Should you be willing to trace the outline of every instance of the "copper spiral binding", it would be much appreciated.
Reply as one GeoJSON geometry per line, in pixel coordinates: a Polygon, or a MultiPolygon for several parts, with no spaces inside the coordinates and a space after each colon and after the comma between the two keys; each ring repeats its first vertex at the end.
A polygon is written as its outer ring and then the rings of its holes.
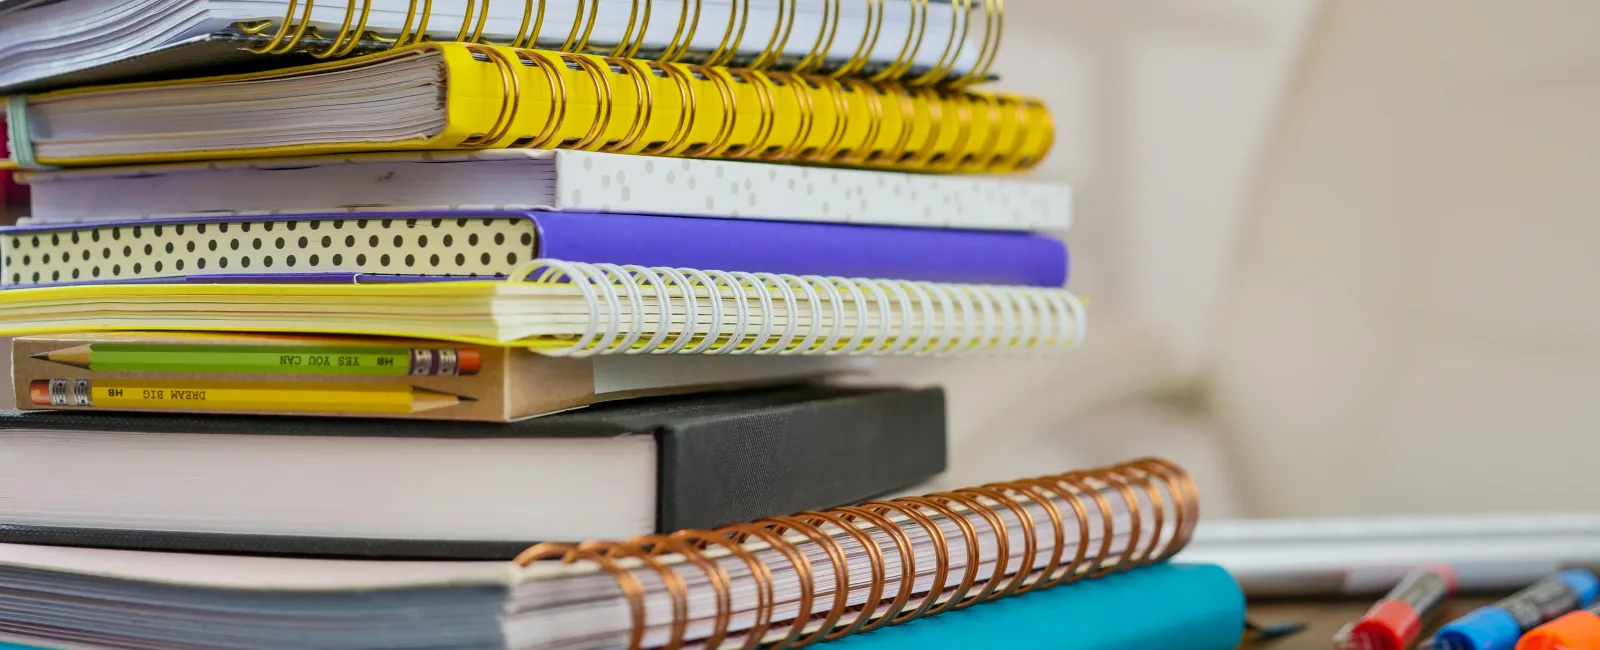
{"type": "Polygon", "coordinates": [[[866,162],[882,129],[885,112],[882,99],[878,88],[857,79],[845,79],[841,82],[852,88],[863,98],[867,108],[866,118],[868,126],[864,136],[862,148],[856,151],[841,150],[833,156],[836,162],[849,163],[866,162]]]}
{"type": "Polygon", "coordinates": [[[886,10],[883,0],[869,0],[866,5],[867,18],[865,31],[867,35],[858,46],[855,52],[842,64],[831,72],[829,76],[840,78],[855,74],[867,65],[870,61],[870,56],[881,34],[886,10]]]}
{"type": "Polygon", "coordinates": [[[481,55],[488,62],[493,64],[501,74],[503,97],[494,125],[487,131],[460,143],[464,147],[487,147],[498,141],[508,133],[514,121],[515,115],[519,108],[522,93],[520,78],[515,67],[519,65],[514,62],[500,49],[484,46],[470,45],[466,48],[476,56],[481,55]]]}
{"type": "Polygon", "coordinates": [[[703,145],[697,144],[688,150],[693,153],[717,156],[727,147],[735,132],[738,103],[729,79],[708,66],[690,65],[689,70],[711,82],[716,89],[723,108],[722,115],[717,132],[712,139],[703,145]]]}
{"type": "Polygon", "coordinates": [[[985,26],[984,34],[980,43],[978,59],[973,68],[962,76],[949,82],[952,86],[959,87],[982,81],[987,78],[997,56],[1003,35],[1004,21],[1004,0],[983,0],[983,10],[985,26]]]}
{"type": "Polygon", "coordinates": [[[965,166],[977,160],[992,161],[1000,143],[1001,127],[1003,120],[1001,108],[1004,101],[1003,97],[987,94],[979,94],[972,97],[977,100],[983,102],[987,118],[986,122],[989,126],[985,139],[977,148],[965,154],[958,165],[965,166]]]}
{"type": "Polygon", "coordinates": [[[610,55],[614,57],[634,57],[643,45],[648,28],[654,2],[650,0],[645,0],[642,19],[639,18],[639,0],[632,0],[628,23],[623,36],[610,55]],[[636,18],[640,23],[640,27],[637,37],[634,36],[634,29],[636,18]]]}
{"type": "Polygon", "coordinates": [[[356,6],[354,0],[350,0],[339,32],[331,41],[330,45],[322,51],[312,53],[313,57],[320,59],[347,56],[359,45],[362,35],[365,34],[371,10],[371,0],[363,0],[360,15],[359,22],[355,22],[355,12],[356,6]],[[356,23],[352,31],[352,22],[356,23]]]}
{"type": "MultiPolygon", "coordinates": [[[[987,80],[998,53],[1004,31],[1004,0],[950,0],[953,22],[937,61],[915,78],[906,78],[925,40],[932,0],[910,0],[911,21],[904,41],[894,59],[867,77],[869,81],[903,80],[910,85],[938,85],[963,86],[987,80]],[[969,16],[975,8],[983,13],[983,32],[974,66],[957,78],[952,77],[974,20],[969,16]]],[[[320,59],[349,56],[365,43],[397,48],[430,40],[429,28],[435,17],[434,0],[410,0],[401,28],[390,38],[368,30],[373,0],[345,0],[345,14],[336,33],[325,37],[310,20],[317,0],[290,0],[282,20],[267,19],[237,25],[246,35],[267,37],[267,42],[247,49],[259,54],[286,54],[302,48],[308,37],[327,40],[329,45],[308,53],[320,59]]],[[[788,66],[791,72],[825,74],[836,79],[856,75],[869,66],[887,19],[886,0],[865,0],[866,21],[862,37],[847,60],[830,67],[827,58],[838,35],[844,0],[822,0],[822,25],[806,54],[788,66]]],[[[621,39],[604,51],[594,50],[589,44],[598,23],[599,0],[577,0],[572,22],[564,41],[541,49],[634,58],[644,48],[655,1],[631,0],[629,17],[621,39]]],[[[519,29],[510,43],[493,43],[486,37],[493,0],[465,0],[462,21],[452,40],[464,43],[534,49],[546,17],[546,1],[525,0],[519,29]]],[[[749,0],[731,1],[729,19],[718,46],[696,59],[703,65],[724,66],[739,57],[751,16],[749,0]]],[[[801,0],[777,0],[778,22],[764,47],[743,66],[756,70],[769,70],[783,61],[801,0]]],[[[668,45],[654,58],[669,64],[687,57],[700,24],[704,0],[682,0],[678,25],[668,45]]]]}
{"type": "Polygon", "coordinates": [[[699,24],[702,8],[702,0],[694,0],[692,19],[690,15],[690,0],[683,0],[677,27],[668,45],[654,58],[659,61],[669,63],[679,60],[688,50],[691,46],[699,24]]]}
{"type": "Polygon", "coordinates": [[[625,542],[543,543],[524,551],[515,561],[525,566],[535,562],[592,563],[615,580],[630,617],[627,648],[646,648],[648,630],[656,630],[647,647],[719,647],[736,638],[742,648],[799,648],[980,603],[1149,565],[1169,559],[1189,541],[1198,519],[1198,502],[1192,479],[1180,468],[1165,460],[1146,458],[1109,467],[1017,480],[919,497],[903,497],[704,530],[644,535],[625,542]],[[708,634],[688,639],[690,590],[682,572],[700,572],[715,606],[708,634]],[[917,552],[909,533],[920,531],[933,545],[932,585],[917,598],[917,552]],[[798,615],[784,622],[772,619],[777,597],[775,575],[798,586],[798,615]],[[664,592],[671,606],[671,621],[648,621],[645,601],[656,588],[664,592]],[[966,553],[963,575],[952,584],[952,539],[941,521],[954,524],[966,553]],[[866,553],[866,574],[848,564],[846,543],[866,553]],[[755,616],[751,626],[733,630],[735,611],[755,616]],[[830,574],[834,587],[832,597],[824,596],[817,579],[830,574]],[[889,557],[899,557],[899,576],[888,576],[889,557]],[[736,590],[748,601],[753,586],[755,609],[735,598],[736,590]],[[857,610],[848,605],[854,596],[866,597],[857,610]],[[979,575],[983,562],[996,565],[987,575],[979,575]],[[653,575],[658,586],[647,587],[641,577],[653,575]],[[735,576],[728,569],[741,566],[749,572],[735,576]]]}
{"type": "Polygon", "coordinates": [[[900,113],[903,127],[900,131],[900,135],[892,145],[881,153],[875,151],[869,154],[868,161],[875,162],[879,160],[898,161],[906,154],[911,140],[917,107],[910,94],[904,87],[895,85],[884,87],[888,94],[898,99],[896,104],[900,113]]]}
{"type": "Polygon", "coordinates": [[[767,70],[781,60],[783,52],[791,35],[794,23],[797,6],[801,0],[778,0],[778,6],[779,22],[783,25],[781,29],[775,29],[766,47],[746,66],[756,70],[767,70]],[[784,14],[784,7],[787,3],[788,9],[787,15],[784,14]]]}
{"type": "MultiPolygon", "coordinates": [[[[813,151],[808,149],[800,151],[796,157],[801,160],[815,162],[825,161],[837,152],[848,132],[848,123],[845,118],[851,113],[847,96],[840,81],[825,76],[805,75],[799,77],[802,83],[810,85],[814,89],[824,90],[831,101],[835,110],[835,118],[832,131],[825,143],[813,151]]],[[[798,140],[802,143],[806,140],[802,138],[798,140]]]]}
{"type": "Polygon", "coordinates": [[[949,153],[928,149],[932,155],[927,161],[937,170],[946,171],[953,169],[961,162],[951,153],[965,151],[971,138],[974,119],[971,106],[971,95],[958,91],[953,92],[940,92],[938,101],[953,107],[956,124],[956,134],[949,148],[949,153]]]}
{"type": "Polygon", "coordinates": [[[627,72],[634,84],[636,103],[634,121],[623,137],[614,142],[601,147],[599,151],[616,152],[630,150],[643,137],[647,130],[654,105],[653,91],[646,77],[650,74],[642,64],[635,60],[622,58],[607,58],[606,62],[610,65],[618,66],[627,72]]]}
{"type": "Polygon", "coordinates": [[[596,100],[595,114],[590,130],[570,147],[577,149],[587,149],[601,137],[610,121],[614,102],[608,66],[604,66],[596,59],[568,54],[561,54],[560,59],[578,66],[588,73],[593,84],[596,100]]]}
{"type": "Polygon", "coordinates": [[[913,56],[920,48],[926,32],[929,0],[910,0],[911,23],[907,33],[907,37],[895,59],[877,73],[867,78],[868,81],[877,82],[901,78],[914,64],[913,56]]]}
{"type": "Polygon", "coordinates": [[[825,62],[828,53],[837,34],[839,17],[842,12],[839,0],[822,0],[822,24],[817,37],[807,54],[791,67],[791,71],[797,74],[803,74],[811,71],[825,62]]]}
{"type": "Polygon", "coordinates": [[[738,158],[753,158],[759,156],[767,147],[777,121],[775,100],[771,92],[772,82],[761,72],[748,69],[736,68],[728,70],[729,74],[746,82],[755,92],[758,103],[758,123],[756,131],[750,142],[741,149],[725,151],[723,155],[738,158]]]}
{"type": "MultiPolygon", "coordinates": [[[[294,18],[298,0],[289,0],[285,17],[269,42],[259,47],[249,48],[252,52],[260,54],[283,54],[291,51],[305,35],[311,23],[310,18],[315,0],[307,0],[298,27],[295,26],[294,18]],[[293,36],[289,35],[293,29],[293,36]]],[[[262,33],[271,26],[269,22],[244,30],[248,33],[262,33]]]]}
{"type": "Polygon", "coordinates": [[[738,49],[743,39],[749,16],[749,0],[743,0],[741,9],[741,4],[729,3],[730,12],[729,23],[725,30],[723,38],[717,47],[703,59],[703,65],[720,66],[725,65],[737,55],[738,49]]]}
{"type": "Polygon", "coordinates": [[[647,147],[641,153],[648,155],[671,155],[679,152],[688,146],[698,105],[697,94],[693,78],[684,66],[677,64],[669,64],[653,62],[646,62],[647,68],[653,71],[659,70],[675,82],[683,108],[684,116],[676,126],[672,135],[658,146],[647,147]]]}
{"type": "Polygon", "coordinates": [[[556,50],[562,52],[580,52],[587,48],[588,41],[595,25],[600,0],[578,0],[571,28],[567,38],[556,50]],[[585,22],[583,15],[586,4],[589,8],[589,16],[585,22]]]}
{"type": "Polygon", "coordinates": [[[772,160],[792,158],[799,154],[809,137],[815,122],[815,113],[812,98],[805,81],[796,74],[774,72],[767,74],[769,78],[788,87],[795,96],[800,109],[797,113],[799,124],[796,137],[787,146],[781,145],[765,150],[760,154],[762,158],[772,160]]]}

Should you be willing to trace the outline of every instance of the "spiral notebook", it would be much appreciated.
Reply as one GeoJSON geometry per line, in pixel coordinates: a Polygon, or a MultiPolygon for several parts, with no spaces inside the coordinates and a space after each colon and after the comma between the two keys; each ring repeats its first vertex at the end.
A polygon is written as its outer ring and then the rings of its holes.
{"type": "Polygon", "coordinates": [[[48,645],[77,642],[124,646],[206,646],[223,641],[236,648],[472,647],[565,648],[754,647],[758,641],[789,647],[850,636],[991,601],[1049,590],[1159,563],[1183,547],[1198,519],[1198,499],[1189,476],[1171,463],[1150,459],[1104,468],[778,517],[711,530],[690,530],[617,542],[545,543],[530,547],[510,563],[391,563],[204,555],[0,545],[0,586],[12,596],[0,602],[0,638],[48,645]],[[36,601],[56,602],[55,616],[37,616],[36,601]],[[142,603],[138,616],[128,616],[128,602],[142,603]],[[317,625],[296,625],[315,614],[317,625]]]}
{"type": "Polygon", "coordinates": [[[176,75],[228,66],[267,66],[377,51],[421,40],[511,44],[518,47],[720,65],[725,64],[926,83],[963,83],[986,78],[1002,41],[1003,3],[986,0],[881,0],[870,2],[779,0],[538,0],[496,0],[444,2],[425,0],[56,0],[50,2],[0,2],[0,89],[61,87],[160,75],[176,75]]]}
{"type": "Polygon", "coordinates": [[[0,290],[0,335],[72,331],[151,330],[324,333],[424,338],[529,348],[549,355],[640,354],[1024,355],[1063,352],[1080,343],[1087,327],[1084,303],[1066,289],[938,283],[640,267],[535,260],[512,272],[507,280],[357,284],[235,284],[221,281],[149,284],[109,284],[0,290]]]}
{"type": "Polygon", "coordinates": [[[660,160],[653,157],[566,150],[501,149],[477,151],[352,154],[77,169],[23,174],[32,191],[31,216],[36,224],[162,217],[438,210],[534,210],[681,215],[700,217],[1019,231],[1066,231],[1071,227],[1073,192],[1068,184],[989,176],[965,177],[693,159],[660,160]]]}
{"type": "Polygon", "coordinates": [[[265,73],[78,89],[8,97],[13,162],[21,167],[101,165],[371,151],[506,148],[559,148],[674,157],[745,159],[932,172],[1000,173],[1032,168],[1049,152],[1055,134],[1050,111],[1036,98],[1002,93],[908,87],[893,83],[669,63],[454,43],[426,43],[353,59],[265,73]]]}
{"type": "Polygon", "coordinates": [[[874,277],[926,281],[1061,287],[1067,276],[1067,250],[1061,242],[1047,237],[1017,233],[567,212],[461,212],[350,214],[150,220],[56,226],[0,227],[0,288],[103,281],[159,281],[201,274],[246,273],[293,276],[303,282],[321,273],[336,278],[354,275],[390,276],[396,279],[504,277],[528,260],[545,257],[579,262],[722,269],[729,271],[874,277]]]}

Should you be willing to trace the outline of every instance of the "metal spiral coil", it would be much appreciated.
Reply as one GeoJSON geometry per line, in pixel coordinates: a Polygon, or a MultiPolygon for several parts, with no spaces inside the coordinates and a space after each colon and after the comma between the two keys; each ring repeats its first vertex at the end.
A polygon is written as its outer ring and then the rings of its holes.
{"type": "Polygon", "coordinates": [[[654,155],[856,165],[867,167],[910,167],[939,173],[1003,171],[1037,165],[1046,150],[1031,145],[1045,141],[1037,136],[1021,151],[1016,147],[1030,134],[1054,130],[1049,111],[1035,98],[995,93],[871,83],[857,78],[710,66],[471,44],[466,46],[477,61],[494,68],[503,95],[492,125],[462,142],[462,147],[560,148],[654,155]],[[548,99],[536,133],[510,134],[516,123],[532,121],[519,113],[528,93],[541,86],[548,99]],[[594,113],[567,115],[573,92],[584,85],[593,89],[594,113]],[[673,119],[670,135],[646,144],[641,140],[664,119],[673,119]],[[631,120],[625,134],[606,139],[618,115],[631,120]],[[569,120],[586,121],[584,133],[559,137],[569,120]],[[719,120],[709,136],[701,121],[709,114],[719,120]],[[661,106],[677,106],[678,112],[669,118],[661,106]],[[884,135],[890,126],[898,127],[892,141],[884,135]],[[782,119],[787,128],[780,135],[775,129],[782,119]]]}
{"type": "MultiPolygon", "coordinates": [[[[640,56],[665,63],[685,61],[711,66],[732,65],[746,39],[750,14],[749,0],[731,2],[728,22],[717,45],[705,53],[690,53],[695,35],[702,31],[703,0],[681,0],[676,27],[667,46],[658,51],[643,51],[655,0],[632,0],[624,33],[617,43],[603,50],[590,45],[602,0],[577,0],[571,24],[561,42],[537,42],[548,15],[545,0],[524,0],[519,30],[510,43],[493,43],[485,36],[492,0],[460,0],[463,19],[451,40],[464,43],[548,50],[570,54],[590,54],[628,58],[640,56]]],[[[895,58],[867,75],[868,82],[899,81],[915,86],[930,85],[964,86],[987,80],[1003,39],[1005,0],[951,0],[952,23],[935,63],[913,77],[914,59],[926,40],[931,0],[909,0],[911,23],[895,58]],[[983,25],[976,61],[972,69],[956,77],[954,70],[976,21],[983,25]],[[973,11],[983,14],[981,20],[971,18],[973,11]]],[[[318,0],[289,0],[284,17],[236,25],[246,35],[267,37],[267,42],[248,49],[259,54],[284,54],[302,50],[322,59],[349,56],[359,49],[396,48],[431,40],[429,28],[436,18],[436,0],[411,0],[399,31],[385,35],[369,30],[373,0],[344,0],[345,11],[336,32],[327,35],[311,21],[318,0]],[[328,45],[314,51],[307,50],[309,40],[327,41],[328,45]]],[[[866,16],[864,35],[845,60],[831,64],[827,59],[838,37],[840,18],[848,8],[844,0],[822,0],[822,25],[802,57],[784,55],[794,30],[799,0],[778,0],[778,23],[759,53],[739,65],[759,72],[781,68],[798,73],[814,73],[839,78],[862,74],[872,63],[871,57],[881,38],[887,15],[886,0],[859,0],[866,16]]],[[[339,0],[321,0],[324,7],[339,0]]]]}
{"type": "Polygon", "coordinates": [[[613,577],[632,617],[627,648],[644,649],[647,629],[662,622],[647,621],[642,573],[656,576],[672,605],[666,641],[649,647],[722,647],[730,638],[743,637],[741,648],[799,648],[951,610],[1155,564],[1173,556],[1191,539],[1198,516],[1198,498],[1192,478],[1174,463],[1151,457],[1108,467],[992,484],[924,496],[870,501],[854,506],[775,517],[716,529],[645,535],[624,542],[544,543],[527,549],[515,561],[523,566],[542,561],[591,562],[613,577]],[[690,590],[680,571],[699,571],[716,598],[711,632],[703,639],[688,639],[690,590]],[[735,582],[718,558],[744,565],[755,588],[754,620],[747,630],[732,630],[735,582]],[[915,602],[916,553],[908,532],[919,529],[933,543],[933,585],[915,602]],[[798,578],[798,615],[790,621],[773,620],[776,575],[798,578]],[[849,600],[861,575],[846,561],[845,538],[866,551],[866,603],[851,611],[849,600]],[[964,574],[952,581],[950,552],[953,539],[934,517],[955,523],[967,555],[964,574]],[[994,570],[980,576],[982,531],[992,534],[994,570]],[[835,586],[831,599],[823,600],[817,581],[819,565],[835,586]],[[897,557],[900,570],[895,591],[889,594],[887,560],[897,557]],[[1126,530],[1118,530],[1112,499],[1120,500],[1126,512],[1126,530]],[[1040,558],[1040,537],[1054,541],[1047,558],[1040,558]],[[1021,525],[1020,540],[1008,532],[1008,519],[1021,525]],[[1125,548],[1113,553],[1112,539],[1126,537],[1125,548]],[[1101,533],[1100,547],[1089,553],[1095,530],[1101,533]],[[1021,546],[1021,562],[1011,563],[1012,549],[1021,546]],[[776,561],[761,559],[756,550],[770,551],[776,561]],[[1076,540],[1076,552],[1069,558],[1065,552],[1076,540]],[[1091,506],[1099,512],[1098,522],[1087,512],[1091,506]],[[821,565],[809,559],[821,550],[821,565]],[[887,532],[881,543],[873,531],[887,532]]]}

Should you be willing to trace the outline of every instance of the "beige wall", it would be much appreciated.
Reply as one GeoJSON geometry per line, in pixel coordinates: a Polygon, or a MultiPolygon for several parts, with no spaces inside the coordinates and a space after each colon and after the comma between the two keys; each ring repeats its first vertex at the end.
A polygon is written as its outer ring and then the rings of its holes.
{"type": "Polygon", "coordinates": [[[1600,254],[1600,3],[1583,0],[1351,0],[1327,2],[1279,129],[1266,156],[1221,327],[1213,399],[1253,513],[1273,515],[1596,507],[1595,467],[1600,452],[1600,254]]]}
{"type": "Polygon", "coordinates": [[[952,422],[952,470],[943,485],[956,486],[1111,462],[1138,454],[1161,453],[1186,463],[1207,478],[1210,514],[1231,512],[1227,474],[1205,421],[1178,422],[1170,409],[1127,402],[1128,397],[1161,393],[1200,366],[1211,352],[1210,332],[1256,163],[1315,12],[1317,0],[1212,0],[1179,2],[1146,0],[1015,0],[1007,3],[1006,40],[996,68],[1003,76],[1000,87],[1045,97],[1057,117],[1056,148],[1035,176],[1074,184],[1077,221],[1068,236],[1074,260],[1071,287],[1093,299],[1090,341],[1076,354],[1056,360],[884,361],[879,380],[945,384],[949,388],[952,422]]]}

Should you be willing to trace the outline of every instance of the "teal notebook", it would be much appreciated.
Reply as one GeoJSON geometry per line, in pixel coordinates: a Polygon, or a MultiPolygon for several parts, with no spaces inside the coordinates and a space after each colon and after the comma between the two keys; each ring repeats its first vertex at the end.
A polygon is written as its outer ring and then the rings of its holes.
{"type": "Polygon", "coordinates": [[[1245,599],[1240,587],[1226,571],[1216,565],[1164,564],[1104,578],[1029,593],[853,636],[821,646],[829,650],[968,650],[972,648],[1003,648],[1037,650],[1126,650],[1132,648],[1183,648],[1187,650],[1231,650],[1241,641],[1245,617],[1245,599]]]}

